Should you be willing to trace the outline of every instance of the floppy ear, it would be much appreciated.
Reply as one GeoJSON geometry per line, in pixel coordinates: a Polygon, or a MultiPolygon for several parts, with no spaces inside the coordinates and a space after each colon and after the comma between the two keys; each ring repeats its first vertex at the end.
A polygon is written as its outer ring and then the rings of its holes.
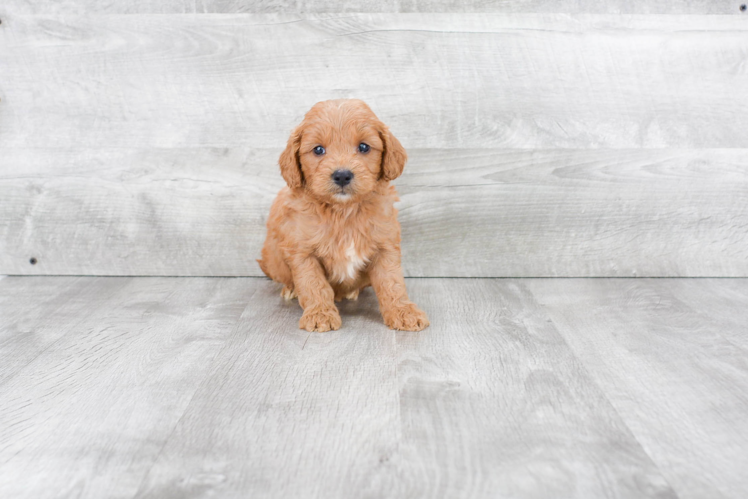
{"type": "Polygon", "coordinates": [[[379,133],[384,145],[384,150],[382,155],[381,178],[390,181],[395,179],[402,174],[407,159],[407,155],[405,150],[399,141],[389,130],[386,126],[383,126],[379,133]]]}
{"type": "Polygon", "coordinates": [[[301,135],[301,127],[297,127],[290,136],[286,147],[279,157],[279,164],[282,176],[289,187],[293,189],[302,187],[304,180],[300,162],[299,153],[301,135]]]}

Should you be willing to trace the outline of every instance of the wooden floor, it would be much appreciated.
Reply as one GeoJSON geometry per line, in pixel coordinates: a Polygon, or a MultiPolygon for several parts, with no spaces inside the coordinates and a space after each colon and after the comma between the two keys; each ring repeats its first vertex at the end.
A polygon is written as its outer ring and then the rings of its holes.
{"type": "Polygon", "coordinates": [[[238,496],[385,497],[746,497],[748,488],[748,279],[408,279],[411,295],[430,315],[432,327],[418,334],[392,332],[381,324],[374,295],[368,290],[358,302],[342,303],[343,328],[338,332],[310,334],[297,329],[300,307],[280,299],[278,286],[258,278],[142,278],[8,277],[0,280],[0,497],[234,497],[238,496]]]}

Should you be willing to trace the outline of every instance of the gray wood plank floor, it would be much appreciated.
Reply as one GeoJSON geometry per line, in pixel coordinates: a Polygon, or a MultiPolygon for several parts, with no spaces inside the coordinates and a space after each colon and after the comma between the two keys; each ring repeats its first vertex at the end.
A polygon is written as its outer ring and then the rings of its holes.
{"type": "Polygon", "coordinates": [[[174,497],[295,496],[476,497],[601,496],[606,497],[747,496],[748,436],[748,279],[408,279],[411,296],[431,315],[432,327],[418,334],[392,332],[381,324],[374,295],[368,290],[359,301],[340,304],[344,325],[338,332],[311,334],[298,330],[299,305],[282,301],[276,284],[257,278],[134,278],[8,277],[0,280],[0,497],[174,497]]]}

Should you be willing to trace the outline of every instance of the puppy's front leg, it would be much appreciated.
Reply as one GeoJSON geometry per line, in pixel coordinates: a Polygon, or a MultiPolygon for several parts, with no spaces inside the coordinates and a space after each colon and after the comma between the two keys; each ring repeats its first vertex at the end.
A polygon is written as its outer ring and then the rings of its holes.
{"type": "Polygon", "coordinates": [[[406,289],[401,267],[399,249],[394,248],[381,251],[370,267],[369,276],[380,306],[380,311],[387,326],[393,329],[411,331],[420,331],[427,327],[429,323],[427,315],[409,300],[406,289]]]}
{"type": "Polygon", "coordinates": [[[316,331],[323,332],[340,328],[342,321],[334,302],[334,292],[327,280],[323,269],[318,260],[312,256],[299,256],[294,258],[290,264],[293,277],[295,291],[298,296],[299,302],[304,311],[298,326],[308,331],[316,331]]]}

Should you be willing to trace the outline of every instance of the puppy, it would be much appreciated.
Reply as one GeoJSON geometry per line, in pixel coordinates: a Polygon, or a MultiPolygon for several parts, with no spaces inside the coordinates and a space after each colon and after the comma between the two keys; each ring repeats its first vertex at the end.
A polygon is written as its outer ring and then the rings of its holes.
{"type": "Polygon", "coordinates": [[[420,331],[429,325],[427,315],[408,299],[401,266],[400,228],[394,203],[398,198],[395,188],[389,184],[402,173],[407,157],[404,148],[364,102],[357,100],[333,100],[316,103],[293,131],[279,160],[281,173],[287,184],[279,193],[272,205],[267,225],[268,232],[259,263],[262,270],[270,278],[285,285],[280,295],[287,299],[298,297],[303,312],[299,325],[304,330],[323,332],[340,328],[342,321],[334,302],[345,299],[356,300],[362,288],[373,286],[385,324],[394,330],[420,331]]]}

